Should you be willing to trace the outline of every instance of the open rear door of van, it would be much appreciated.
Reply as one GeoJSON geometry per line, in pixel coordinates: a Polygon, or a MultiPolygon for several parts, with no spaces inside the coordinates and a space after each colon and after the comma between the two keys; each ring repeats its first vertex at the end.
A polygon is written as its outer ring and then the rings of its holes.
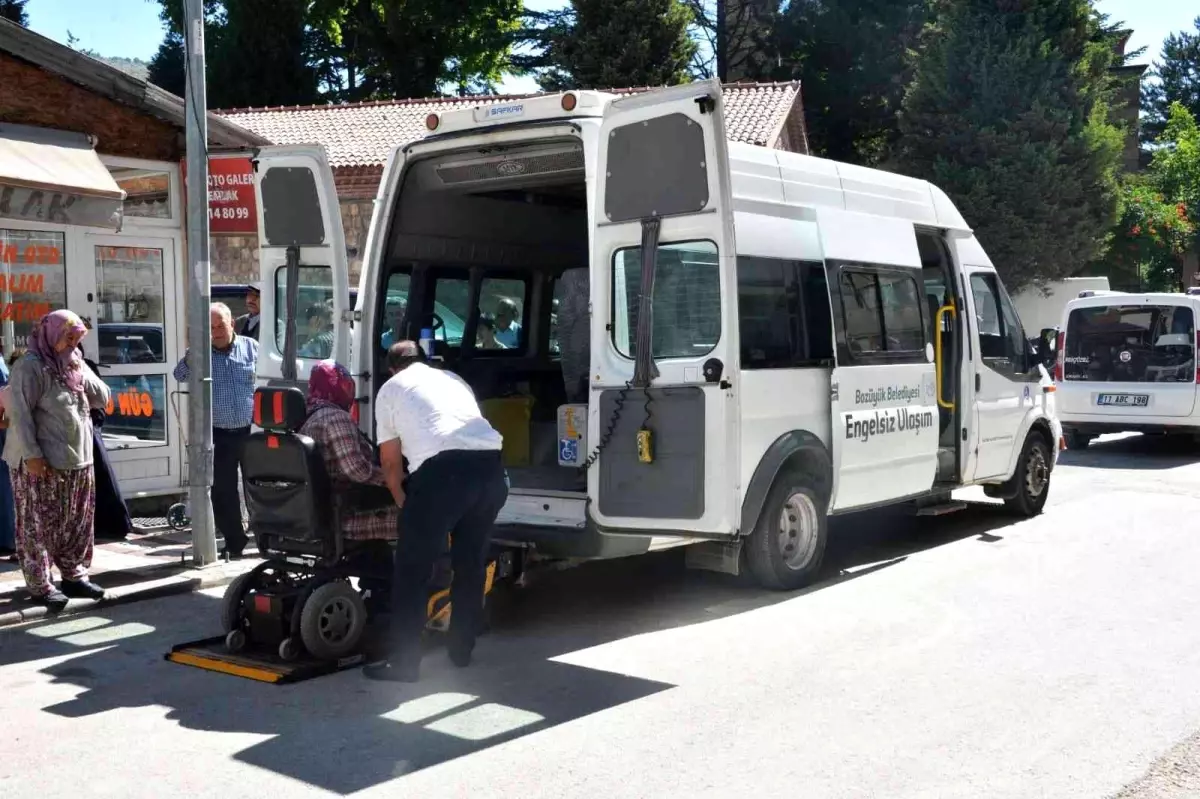
{"type": "Polygon", "coordinates": [[[305,383],[314,363],[330,357],[347,366],[350,340],[348,261],[334,178],[321,145],[301,145],[260,148],[255,161],[255,180],[258,217],[261,302],[259,377],[270,383],[305,383]]]}
{"type": "Polygon", "coordinates": [[[712,81],[643,93],[613,101],[605,111],[599,140],[593,209],[592,298],[592,363],[589,440],[599,446],[598,460],[589,471],[590,513],[598,527],[612,533],[657,531],[703,537],[725,537],[737,532],[738,419],[736,400],[739,355],[736,343],[736,282],[729,165],[720,83],[712,81]]]}

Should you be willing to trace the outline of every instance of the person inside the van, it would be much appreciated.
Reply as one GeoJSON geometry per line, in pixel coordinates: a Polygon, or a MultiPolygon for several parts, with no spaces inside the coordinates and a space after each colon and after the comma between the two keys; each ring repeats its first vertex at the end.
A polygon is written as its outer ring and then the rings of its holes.
{"type": "Polygon", "coordinates": [[[392,345],[400,340],[399,335],[407,304],[398,300],[388,300],[385,307],[385,319],[387,327],[381,336],[381,347],[386,350],[390,349],[392,345]]]}
{"type": "Polygon", "coordinates": [[[495,320],[488,315],[482,315],[479,320],[477,337],[478,341],[478,347],[482,349],[506,349],[507,347],[499,341],[497,327],[495,320]]]}
{"type": "Polygon", "coordinates": [[[321,302],[309,306],[305,314],[307,329],[307,339],[298,352],[298,356],[306,358],[328,358],[332,353],[334,335],[331,310],[321,302]]]}
{"type": "Polygon", "coordinates": [[[521,327],[519,321],[521,314],[516,304],[512,299],[504,298],[499,301],[495,317],[495,341],[504,348],[515,350],[519,345],[521,327]]]}

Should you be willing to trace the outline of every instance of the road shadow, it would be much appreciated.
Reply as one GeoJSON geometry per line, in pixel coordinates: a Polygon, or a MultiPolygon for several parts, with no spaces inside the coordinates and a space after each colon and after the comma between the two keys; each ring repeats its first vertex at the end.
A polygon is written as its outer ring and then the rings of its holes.
{"type": "Polygon", "coordinates": [[[1121,437],[1094,441],[1082,449],[1070,449],[1060,454],[1058,464],[1063,465],[1099,469],[1151,471],[1176,469],[1200,463],[1200,446],[1189,436],[1130,435],[1121,437]]]}
{"type": "Polygon", "coordinates": [[[823,580],[802,592],[771,592],[748,587],[742,578],[685,570],[681,550],[594,564],[548,575],[496,607],[491,633],[480,640],[477,665],[465,670],[453,669],[437,646],[425,658],[422,683],[412,686],[373,683],[352,671],[288,686],[272,686],[162,661],[172,645],[218,633],[219,598],[197,594],[99,610],[88,614],[0,632],[0,665],[77,655],[40,668],[56,682],[84,688],[76,697],[45,709],[64,718],[79,718],[120,709],[153,706],[167,708],[167,718],[188,729],[270,736],[234,755],[235,759],[336,793],[348,794],[530,734],[669,690],[672,684],[560,662],[558,657],[632,636],[726,618],[785,601],[804,601],[804,595],[901,565],[911,554],[969,537],[999,541],[993,531],[1014,521],[997,506],[980,503],[945,517],[908,518],[895,511],[878,511],[834,518],[823,580]]]}

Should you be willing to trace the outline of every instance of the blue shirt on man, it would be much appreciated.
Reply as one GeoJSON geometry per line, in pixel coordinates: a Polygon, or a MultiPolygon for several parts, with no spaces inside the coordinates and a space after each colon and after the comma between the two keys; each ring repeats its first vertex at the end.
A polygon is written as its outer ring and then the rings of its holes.
{"type": "MultiPolygon", "coordinates": [[[[259,346],[256,339],[236,334],[229,348],[222,350],[212,348],[211,363],[213,428],[234,429],[250,427],[253,417],[253,398],[255,387],[257,359],[259,346]]],[[[186,352],[173,371],[175,379],[180,382],[186,381],[190,374],[186,352]]]]}

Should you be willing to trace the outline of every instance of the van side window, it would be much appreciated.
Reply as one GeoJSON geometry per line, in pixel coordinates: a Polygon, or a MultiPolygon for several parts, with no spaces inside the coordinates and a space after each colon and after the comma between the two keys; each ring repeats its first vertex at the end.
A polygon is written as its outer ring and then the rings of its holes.
{"type": "Polygon", "coordinates": [[[384,305],[380,325],[380,345],[385,351],[402,338],[401,332],[407,307],[412,275],[406,272],[394,272],[389,277],[385,288],[384,305]]]}
{"type": "MultiPolygon", "coordinates": [[[[332,355],[334,334],[332,269],[327,266],[302,266],[298,268],[299,282],[296,329],[297,355],[302,358],[325,359],[332,355]]],[[[286,301],[287,295],[287,267],[279,267],[274,274],[276,344],[278,351],[283,352],[288,318],[286,301]]]]}
{"type": "Polygon", "coordinates": [[[818,365],[832,360],[832,326],[824,267],[823,263],[745,256],[739,256],[737,265],[739,326],[742,369],[778,369],[818,365]]]}
{"type": "Polygon", "coordinates": [[[855,265],[841,269],[840,290],[842,311],[844,315],[845,341],[849,357],[906,355],[923,358],[927,332],[924,323],[924,295],[918,287],[914,274],[900,268],[855,265]]]}
{"type": "Polygon", "coordinates": [[[981,357],[990,368],[1010,374],[1022,374],[1027,371],[1026,354],[1028,347],[1021,324],[1009,297],[993,274],[973,274],[969,280],[975,304],[976,323],[979,334],[981,357]]]}

